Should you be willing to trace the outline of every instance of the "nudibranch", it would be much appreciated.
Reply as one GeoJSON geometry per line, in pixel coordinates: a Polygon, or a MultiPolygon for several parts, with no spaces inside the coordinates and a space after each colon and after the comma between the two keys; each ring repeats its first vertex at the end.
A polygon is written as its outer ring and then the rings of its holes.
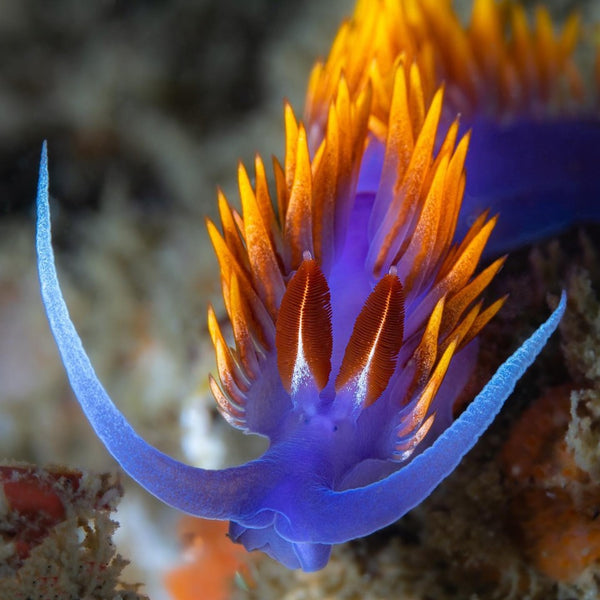
{"type": "Polygon", "coordinates": [[[565,294],[550,317],[505,362],[460,416],[452,408],[477,362],[478,333],[503,305],[502,297],[485,304],[481,296],[504,262],[502,251],[600,210],[579,193],[597,189],[590,150],[598,147],[598,127],[584,113],[581,87],[571,56],[577,35],[574,20],[557,37],[544,10],[531,30],[520,7],[477,0],[470,28],[464,31],[446,0],[359,1],[354,19],[343,25],[326,63],[317,65],[311,77],[305,119],[300,121],[286,104],[284,162],[273,161],[274,186],[270,191],[265,165],[257,156],[252,179],[242,165],[238,172],[241,213],[219,192],[220,228],[208,221],[208,231],[218,257],[224,301],[234,346],[210,307],[207,322],[217,358],[218,377],[209,380],[221,414],[233,427],[268,438],[269,447],[259,459],[220,471],[202,470],[175,461],[141,440],[110,399],[95,374],[71,321],[58,282],[51,243],[46,145],[42,153],[38,193],[37,253],[43,302],[73,390],[98,436],[127,473],[162,501],[193,515],[230,521],[230,536],[248,549],[260,549],[293,569],[316,570],[326,565],[332,545],[365,535],[392,523],[424,499],[455,468],[496,416],[515,384],[546,343],[565,310],[565,294]],[[493,261],[477,270],[482,257],[493,261]]]}

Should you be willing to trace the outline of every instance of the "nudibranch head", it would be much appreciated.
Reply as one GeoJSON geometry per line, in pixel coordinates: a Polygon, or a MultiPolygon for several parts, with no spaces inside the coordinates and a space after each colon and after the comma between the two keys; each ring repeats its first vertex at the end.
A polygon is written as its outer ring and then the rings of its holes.
{"type": "Polygon", "coordinates": [[[198,516],[231,521],[230,536],[250,549],[261,549],[286,565],[312,571],[326,565],[332,545],[368,534],[396,520],[424,499],[451,472],[493,420],[516,383],[554,331],[565,308],[565,296],[548,320],[507,360],[467,408],[457,417],[452,409],[476,361],[478,334],[503,304],[502,297],[484,307],[482,295],[504,262],[502,257],[476,272],[497,219],[484,209],[471,216],[462,203],[469,185],[465,165],[472,135],[455,116],[458,105],[472,108],[488,94],[528,107],[552,93],[556,76],[547,74],[549,56],[568,77],[574,25],[568,25],[561,38],[552,37],[541,11],[535,35],[523,28],[520,10],[499,8],[490,0],[477,0],[473,25],[463,33],[446,0],[360,1],[354,19],[343,26],[326,63],[317,66],[311,78],[305,122],[297,120],[289,104],[285,108],[285,155],[283,163],[273,160],[274,190],[270,190],[263,161],[255,158],[253,183],[242,164],[238,171],[241,214],[219,193],[220,229],[209,220],[207,228],[219,261],[224,304],[234,344],[231,348],[214,310],[209,308],[208,325],[217,360],[218,379],[209,380],[221,414],[234,427],[269,438],[270,447],[259,459],[221,471],[209,471],[180,464],[147,444],[133,430],[100,385],[71,321],[58,283],[50,239],[47,159],[44,145],[39,179],[37,245],[41,290],[48,318],[74,391],[99,437],[127,472],[153,494],[177,508],[198,516]],[[513,82],[531,81],[519,68],[531,59],[539,84],[512,96],[513,82]],[[498,32],[504,14],[512,15],[512,46],[506,44],[498,32]],[[482,58],[475,48],[477,40],[490,34],[493,58],[482,58]],[[492,89],[489,84],[498,64],[503,75],[492,89]]]}
{"type": "Polygon", "coordinates": [[[352,102],[345,78],[341,78],[328,111],[324,137],[311,153],[304,125],[297,122],[289,105],[285,108],[286,150],[284,165],[274,162],[278,212],[273,209],[262,161],[256,158],[254,187],[242,165],[239,169],[240,216],[220,194],[222,234],[210,221],[208,227],[220,264],[224,300],[236,346],[229,349],[212,308],[209,312],[209,326],[217,358],[220,386],[213,378],[210,385],[222,413],[231,424],[246,431],[267,436],[274,445],[296,435],[304,438],[310,426],[335,432],[328,451],[332,490],[354,485],[357,472],[362,484],[370,483],[408,459],[417,448],[425,446],[428,432],[441,432],[451,423],[454,398],[460,386],[450,386],[438,393],[446,373],[465,381],[476,354],[466,348],[502,305],[502,298],[483,310],[480,296],[503,263],[502,257],[475,276],[476,266],[496,220],[483,215],[473,224],[462,243],[452,244],[465,181],[464,165],[469,135],[457,140],[458,122],[453,122],[445,133],[438,130],[444,95],[440,89],[427,105],[417,65],[399,61],[394,72],[384,144],[369,130],[373,97],[370,85],[352,102]],[[370,460],[371,477],[360,465],[370,460]]]}

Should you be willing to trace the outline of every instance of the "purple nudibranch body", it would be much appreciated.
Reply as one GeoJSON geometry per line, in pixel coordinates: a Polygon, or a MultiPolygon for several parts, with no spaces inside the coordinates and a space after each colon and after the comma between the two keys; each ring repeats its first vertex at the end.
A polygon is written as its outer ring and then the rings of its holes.
{"type": "MultiPolygon", "coordinates": [[[[327,564],[332,545],[369,534],[395,521],[429,495],[476,443],[556,328],[567,306],[564,291],[555,310],[504,363],[457,419],[452,408],[476,364],[479,332],[502,305],[502,299],[483,309],[480,296],[504,262],[500,254],[581,221],[598,220],[600,188],[595,152],[600,146],[600,127],[592,115],[535,115],[528,105],[516,107],[510,119],[489,113],[475,102],[459,121],[455,116],[470,92],[457,73],[441,89],[407,40],[392,63],[358,69],[343,43],[365,49],[389,42],[375,25],[382,16],[361,1],[352,25],[344,24],[329,61],[317,68],[310,82],[306,123],[298,121],[287,106],[285,163],[274,165],[276,191],[271,198],[262,161],[257,157],[253,187],[243,166],[239,172],[242,217],[219,195],[222,231],[209,222],[209,231],[221,268],[224,301],[236,347],[227,343],[213,311],[209,309],[209,327],[217,358],[219,376],[210,383],[222,415],[236,428],[268,437],[270,446],[263,456],[240,466],[214,471],[187,466],[165,455],[138,436],[101,386],[70,317],[58,283],[51,241],[47,148],[43,144],[37,199],[37,252],[41,292],[48,319],[74,392],[98,437],[128,474],[163,502],[195,516],[231,521],[230,536],[250,550],[260,549],[291,568],[318,570],[327,564]],[[492,262],[476,274],[481,257],[492,262]]],[[[451,19],[447,3],[436,17],[429,15],[430,0],[416,3],[428,18],[451,19]]],[[[381,0],[380,11],[391,10],[392,1],[381,0]]],[[[479,0],[475,5],[493,11],[490,4],[479,0]]]]}

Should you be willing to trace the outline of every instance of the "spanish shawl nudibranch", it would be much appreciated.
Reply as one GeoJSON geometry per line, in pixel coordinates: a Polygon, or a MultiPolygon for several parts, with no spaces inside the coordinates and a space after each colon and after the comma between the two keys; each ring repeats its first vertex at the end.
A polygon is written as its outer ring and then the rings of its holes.
{"type": "Polygon", "coordinates": [[[600,131],[571,57],[577,40],[577,20],[571,19],[557,35],[545,10],[540,9],[531,28],[520,6],[476,0],[470,26],[463,30],[448,0],[365,0],[358,3],[354,18],[342,26],[326,63],[316,65],[310,80],[305,120],[299,122],[288,105],[285,109],[286,148],[283,165],[274,159],[275,194],[270,194],[264,163],[257,157],[253,185],[243,165],[238,169],[241,215],[219,194],[221,229],[209,221],[208,230],[220,264],[224,301],[236,347],[230,347],[211,307],[207,321],[217,357],[218,377],[209,382],[223,417],[234,427],[269,438],[270,447],[260,458],[236,467],[213,472],[181,464],[148,445],[133,430],[99,383],[69,316],[58,283],[51,244],[46,146],[42,154],[38,194],[37,244],[41,291],[48,318],[73,389],[95,431],[127,473],[164,502],[194,515],[230,521],[230,536],[250,550],[259,548],[289,567],[316,570],[326,565],[332,545],[368,534],[395,521],[429,495],[453,469],[491,423],[518,380],[554,331],[565,309],[565,294],[551,316],[502,366],[456,420],[452,408],[477,361],[478,333],[502,306],[502,298],[483,308],[481,295],[504,262],[501,256],[476,273],[478,262],[574,222],[600,216],[595,150],[600,147],[600,131]]]}

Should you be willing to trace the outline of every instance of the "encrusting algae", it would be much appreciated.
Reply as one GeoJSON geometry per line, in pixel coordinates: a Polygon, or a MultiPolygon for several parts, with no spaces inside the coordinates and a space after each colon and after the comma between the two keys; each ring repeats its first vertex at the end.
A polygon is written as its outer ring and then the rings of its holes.
{"type": "Polygon", "coordinates": [[[117,553],[111,538],[118,524],[108,517],[116,508],[123,492],[120,483],[114,476],[90,474],[62,467],[43,468],[17,463],[2,463],[0,467],[0,600],[84,600],[149,600],[137,592],[138,585],[125,585],[120,580],[121,571],[128,562],[117,553]]]}

